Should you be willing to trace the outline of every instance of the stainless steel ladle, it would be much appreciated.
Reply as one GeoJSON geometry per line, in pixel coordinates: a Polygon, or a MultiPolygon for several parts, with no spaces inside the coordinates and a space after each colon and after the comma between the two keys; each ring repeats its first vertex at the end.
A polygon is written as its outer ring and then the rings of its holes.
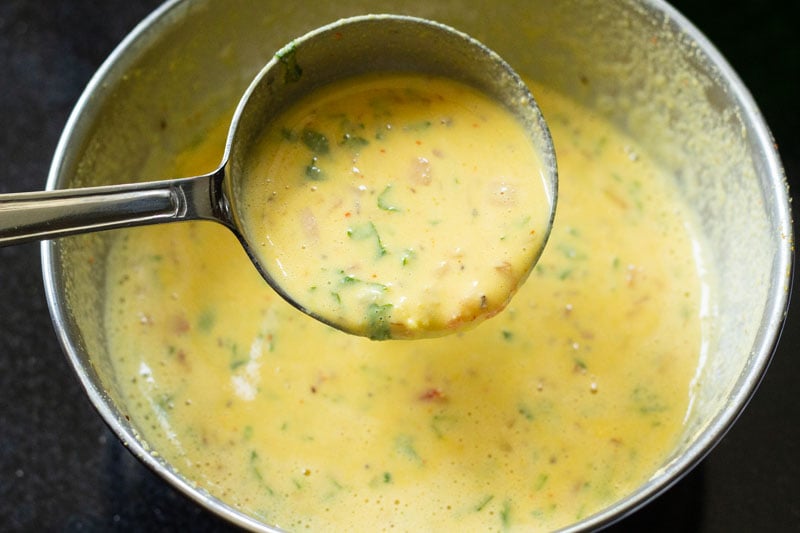
{"type": "Polygon", "coordinates": [[[419,18],[395,15],[366,15],[341,20],[308,33],[280,50],[255,78],[243,96],[234,114],[222,163],[215,171],[201,176],[177,179],[98,187],[0,195],[0,246],[123,227],[192,220],[208,220],[220,223],[233,231],[266,281],[289,302],[302,311],[335,327],[340,327],[316,316],[313,309],[305,309],[285,293],[259,262],[242,223],[241,178],[248,153],[266,125],[290,104],[315,89],[336,80],[370,72],[414,72],[449,77],[471,85],[503,104],[523,122],[540,152],[552,194],[551,223],[556,199],[557,179],[554,150],[548,129],[532,95],[517,74],[496,54],[474,39],[445,25],[419,18]]]}

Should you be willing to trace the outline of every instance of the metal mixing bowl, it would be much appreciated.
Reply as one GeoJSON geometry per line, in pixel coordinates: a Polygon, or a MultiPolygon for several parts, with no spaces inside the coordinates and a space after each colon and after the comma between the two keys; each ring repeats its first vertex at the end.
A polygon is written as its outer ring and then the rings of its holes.
{"type": "MultiPolygon", "coordinates": [[[[133,31],[104,64],[84,92],[62,135],[48,179],[48,189],[136,181],[141,177],[162,178],[171,158],[197,141],[199,135],[231,110],[251,78],[279,46],[311,29],[344,16],[374,12],[404,13],[434,19],[465,31],[500,53],[522,75],[549,86],[604,115],[638,140],[673,173],[681,191],[698,216],[717,284],[711,287],[702,365],[682,439],[651,479],[629,495],[570,528],[597,528],[628,514],[669,487],[702,459],[732,424],[753,393],[767,367],[785,316],[791,275],[791,231],[788,192],[779,159],[764,121],[740,80],[710,44],[690,23],[664,2],[627,0],[493,1],[364,0],[291,2],[259,0],[169,1],[133,31]]],[[[204,506],[242,527],[270,529],[201,490],[150,447],[129,417],[112,368],[103,331],[104,263],[112,233],[67,238],[42,244],[44,276],[51,313],[63,347],[97,410],[132,452],[174,486],[204,506]]]]}

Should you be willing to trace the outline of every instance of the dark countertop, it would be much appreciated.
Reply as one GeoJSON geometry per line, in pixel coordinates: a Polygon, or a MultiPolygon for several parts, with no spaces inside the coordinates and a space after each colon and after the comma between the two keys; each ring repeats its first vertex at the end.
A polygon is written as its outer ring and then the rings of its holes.
{"type": "MultiPolygon", "coordinates": [[[[219,531],[229,527],[188,500],[135,460],[103,423],[84,394],[53,333],[42,286],[38,244],[0,248],[0,531],[104,531],[108,530],[219,531]]],[[[94,71],[125,34],[158,4],[158,0],[50,1],[2,0],[0,10],[0,193],[42,189],[55,146],[68,114],[94,71]]],[[[800,527],[800,329],[796,304],[769,372],[741,419],[701,465],[655,502],[611,529],[615,531],[799,531],[800,527]]],[[[750,88],[777,140],[791,185],[800,173],[800,107],[797,102],[800,67],[800,39],[794,0],[681,0],[673,3],[713,41],[750,88]]]]}

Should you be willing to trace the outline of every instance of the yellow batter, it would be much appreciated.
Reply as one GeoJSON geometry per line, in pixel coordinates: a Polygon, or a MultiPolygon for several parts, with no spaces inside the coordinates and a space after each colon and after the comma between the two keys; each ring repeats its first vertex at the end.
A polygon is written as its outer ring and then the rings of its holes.
{"type": "MultiPolygon", "coordinates": [[[[263,282],[231,234],[211,223],[178,224],[121,231],[109,257],[106,321],[116,372],[126,393],[132,419],[150,445],[198,485],[244,512],[289,530],[338,531],[483,531],[522,528],[549,530],[586,517],[628,493],[654,473],[680,434],[702,339],[699,321],[701,282],[689,218],[668,177],[634,143],[586,110],[539,87],[536,93],[554,138],[560,169],[560,206],[551,240],[531,276],[503,312],[468,332],[430,340],[374,342],[329,328],[289,306],[263,282]]],[[[218,162],[225,132],[222,126],[204,144],[178,161],[176,175],[204,172],[218,162]]]]}
{"type": "Polygon", "coordinates": [[[310,312],[343,330],[377,339],[437,336],[475,324],[501,311],[529,273],[540,254],[550,227],[552,192],[547,189],[538,152],[521,123],[509,111],[473,89],[451,80],[411,74],[384,74],[341,81],[314,93],[274,120],[257,145],[244,174],[245,229],[263,266],[284,292],[310,312]]]}

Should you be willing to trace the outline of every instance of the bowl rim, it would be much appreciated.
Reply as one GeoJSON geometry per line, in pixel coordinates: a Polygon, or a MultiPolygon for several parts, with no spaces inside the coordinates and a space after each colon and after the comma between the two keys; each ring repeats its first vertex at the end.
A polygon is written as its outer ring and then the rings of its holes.
{"type": "MultiPolygon", "coordinates": [[[[793,233],[788,185],[773,137],[751,94],[729,63],[699,29],[673,7],[663,0],[640,0],[639,6],[673,24],[695,44],[704,58],[726,84],[751,129],[755,145],[759,146],[772,188],[762,190],[768,204],[775,210],[776,232],[780,232],[782,243],[776,250],[768,298],[745,370],[736,382],[724,408],[705,426],[687,449],[630,494],[596,513],[562,529],[568,531],[604,528],[635,512],[669,489],[703,460],[727,433],[746,407],[765,375],[780,338],[789,304],[794,271],[793,233]]],[[[94,407],[108,426],[136,458],[194,502],[235,525],[250,530],[278,532],[283,530],[262,523],[195,486],[140,441],[132,427],[114,407],[108,396],[93,379],[69,330],[67,318],[69,311],[62,296],[63,288],[59,282],[59,257],[57,241],[42,241],[41,246],[41,265],[46,299],[56,335],[65,354],[94,407]]],[[[168,0],[135,26],[116,47],[91,78],[69,116],[54,153],[45,188],[52,191],[62,185],[62,173],[75,138],[82,136],[81,119],[99,95],[105,92],[104,82],[119,66],[136,58],[161,34],[150,32],[172,24],[169,15],[191,4],[193,0],[168,0]]]]}

